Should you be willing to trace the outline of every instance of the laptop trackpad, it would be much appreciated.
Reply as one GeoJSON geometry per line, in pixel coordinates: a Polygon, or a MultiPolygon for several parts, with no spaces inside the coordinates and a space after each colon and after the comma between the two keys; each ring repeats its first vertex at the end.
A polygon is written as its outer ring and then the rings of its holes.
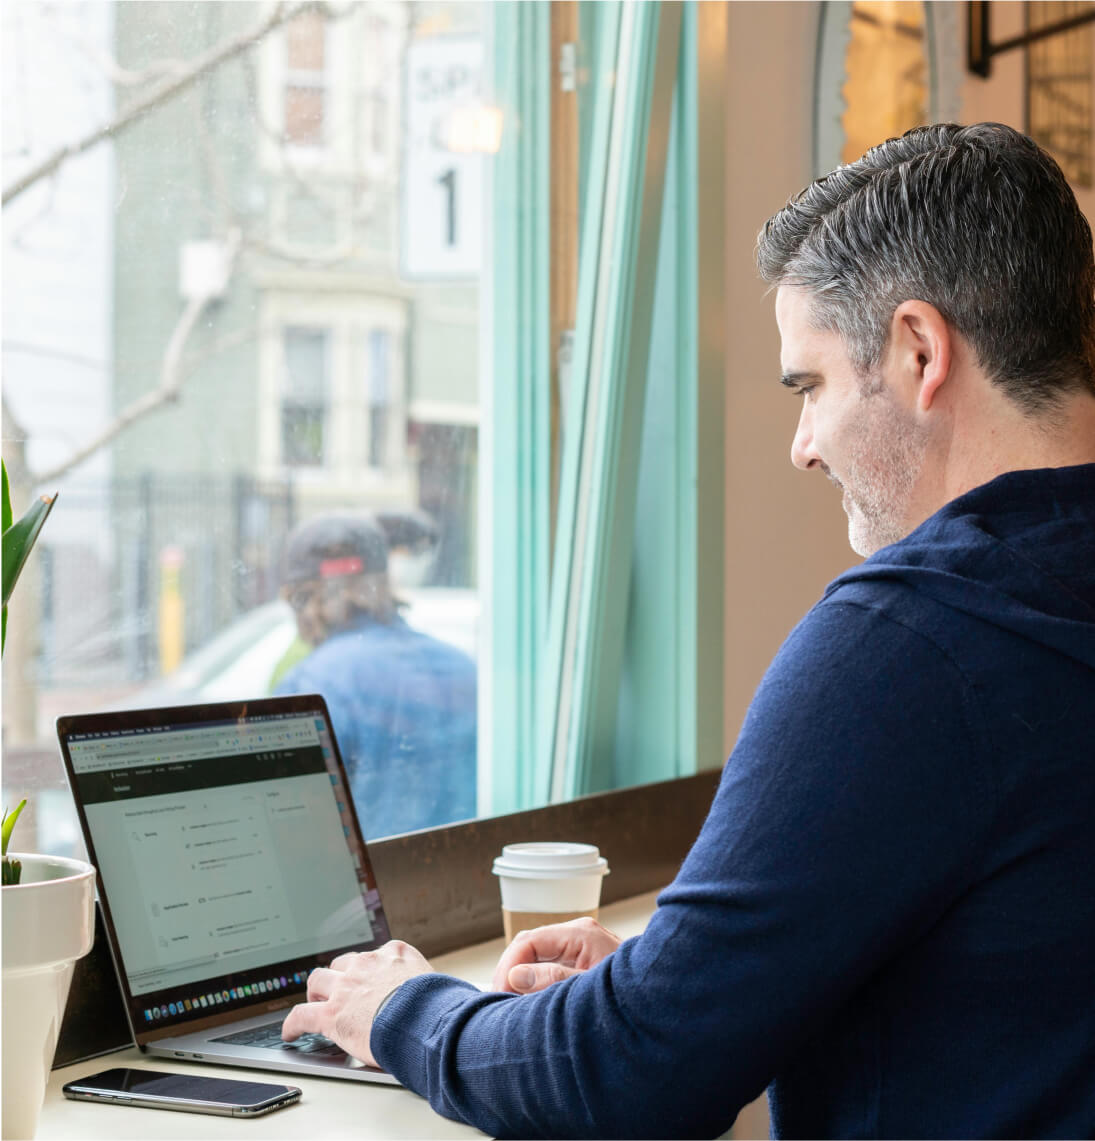
{"type": "Polygon", "coordinates": [[[212,1039],[223,1044],[280,1050],[289,1050],[311,1057],[351,1061],[350,1056],[335,1043],[320,1034],[305,1034],[290,1042],[284,1041],[281,1036],[281,1021],[275,1021],[212,1039]]]}

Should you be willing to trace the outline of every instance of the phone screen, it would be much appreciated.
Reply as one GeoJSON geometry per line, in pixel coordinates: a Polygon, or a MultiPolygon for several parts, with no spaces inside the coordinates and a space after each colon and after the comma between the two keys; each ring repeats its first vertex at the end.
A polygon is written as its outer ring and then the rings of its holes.
{"type": "Polygon", "coordinates": [[[299,1099],[301,1092],[298,1087],[269,1083],[217,1078],[196,1075],[124,1068],[115,1068],[67,1083],[63,1088],[65,1096],[79,1100],[96,1100],[158,1108],[231,1115],[253,1115],[267,1112],[299,1099]]]}

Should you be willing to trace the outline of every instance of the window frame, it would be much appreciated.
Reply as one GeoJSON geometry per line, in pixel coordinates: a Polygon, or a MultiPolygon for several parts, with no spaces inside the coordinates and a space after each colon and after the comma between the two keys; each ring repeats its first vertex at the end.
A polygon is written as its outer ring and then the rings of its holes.
{"type": "MultiPolygon", "coordinates": [[[[596,791],[614,771],[622,671],[627,665],[628,594],[635,569],[635,513],[653,298],[659,266],[659,236],[675,226],[676,324],[674,350],[679,376],[672,498],[674,535],[681,549],[674,585],[639,622],[670,635],[681,665],[666,694],[655,696],[659,714],[673,724],[677,749],[664,762],[679,776],[722,764],[724,459],[723,322],[719,306],[699,306],[699,297],[724,297],[726,17],[713,5],[598,5],[605,23],[595,76],[611,77],[610,97],[595,104],[578,291],[578,310],[556,517],[551,519],[550,442],[550,352],[540,240],[546,242],[546,104],[531,81],[548,39],[546,14],[532,27],[502,23],[495,47],[497,102],[525,128],[505,140],[496,165],[494,216],[505,226],[503,204],[520,195],[515,220],[495,234],[493,365],[489,497],[483,513],[499,533],[519,536],[514,544],[493,543],[489,603],[493,609],[480,726],[493,762],[481,803],[496,811],[516,810],[596,791]],[[673,214],[663,217],[662,198],[674,115],[673,214]],[[513,68],[514,40],[534,55],[513,68]],[[504,760],[533,757],[531,768],[504,760]]],[[[649,759],[631,773],[652,780],[649,759]]]]}

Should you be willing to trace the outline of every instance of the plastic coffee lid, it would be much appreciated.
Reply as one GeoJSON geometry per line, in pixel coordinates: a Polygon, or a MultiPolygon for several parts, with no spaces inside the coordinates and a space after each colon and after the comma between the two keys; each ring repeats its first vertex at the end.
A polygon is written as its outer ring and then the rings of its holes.
{"type": "Polygon", "coordinates": [[[605,858],[600,856],[598,847],[589,844],[562,842],[528,842],[505,845],[500,856],[493,863],[493,874],[517,878],[537,879],[568,878],[584,875],[606,875],[609,870],[605,858]]]}

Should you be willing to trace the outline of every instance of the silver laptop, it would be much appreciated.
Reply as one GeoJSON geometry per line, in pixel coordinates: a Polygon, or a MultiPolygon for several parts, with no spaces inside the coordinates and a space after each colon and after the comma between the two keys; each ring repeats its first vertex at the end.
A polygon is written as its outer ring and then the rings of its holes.
{"type": "Polygon", "coordinates": [[[304,1074],[398,1084],[393,1076],[352,1058],[320,1036],[282,1044],[279,1029],[290,1006],[306,1000],[307,974],[348,950],[373,950],[391,937],[323,698],[295,696],[242,702],[61,717],[57,723],[59,740],[91,860],[98,870],[98,889],[106,930],[134,1038],[141,1050],[155,1055],[304,1074]]]}

